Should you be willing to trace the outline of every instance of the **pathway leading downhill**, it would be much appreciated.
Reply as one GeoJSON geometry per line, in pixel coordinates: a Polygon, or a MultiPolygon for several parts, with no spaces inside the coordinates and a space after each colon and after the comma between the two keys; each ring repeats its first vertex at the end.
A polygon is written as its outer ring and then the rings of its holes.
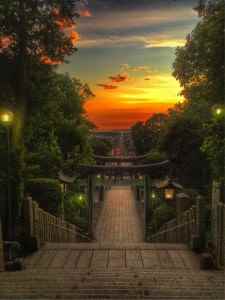
{"type": "Polygon", "coordinates": [[[97,225],[95,237],[98,242],[113,242],[134,243],[143,242],[143,230],[136,207],[134,197],[130,186],[125,187],[114,187],[109,191],[107,192],[107,196],[97,225]]]}

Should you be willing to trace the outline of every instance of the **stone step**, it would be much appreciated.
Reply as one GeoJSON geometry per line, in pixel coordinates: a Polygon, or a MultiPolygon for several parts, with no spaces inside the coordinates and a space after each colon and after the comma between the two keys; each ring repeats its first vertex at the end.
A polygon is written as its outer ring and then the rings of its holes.
{"type": "Polygon", "coordinates": [[[59,273],[30,270],[13,273],[0,273],[0,299],[43,299],[137,299],[191,299],[222,300],[224,295],[224,273],[219,271],[209,272],[201,271],[195,272],[191,271],[189,272],[179,271],[175,272],[171,271],[159,271],[137,270],[118,270],[115,272],[104,271],[74,272],[63,272],[59,273]]]}
{"type": "Polygon", "coordinates": [[[199,257],[193,253],[184,244],[175,244],[171,245],[165,244],[149,244],[145,243],[137,244],[114,244],[114,248],[111,244],[105,244],[94,243],[88,244],[84,243],[74,244],[46,244],[38,253],[26,258],[25,263],[27,269],[55,269],[68,270],[66,271],[84,269],[122,269],[131,268],[166,269],[171,269],[176,270],[183,269],[187,270],[194,269],[199,270],[199,257]]]}
{"type": "Polygon", "coordinates": [[[69,250],[90,249],[88,250],[95,249],[112,249],[110,250],[116,249],[114,250],[121,249],[128,249],[133,250],[131,249],[152,250],[188,250],[188,248],[186,244],[178,243],[143,243],[145,242],[138,243],[110,242],[94,242],[90,243],[45,243],[45,244],[42,249],[45,250],[57,250],[64,249],[69,250]]]}

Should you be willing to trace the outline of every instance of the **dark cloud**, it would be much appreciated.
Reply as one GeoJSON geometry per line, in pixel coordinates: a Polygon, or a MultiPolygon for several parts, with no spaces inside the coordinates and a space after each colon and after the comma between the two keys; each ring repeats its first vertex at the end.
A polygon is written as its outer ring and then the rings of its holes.
{"type": "Polygon", "coordinates": [[[136,9],[144,7],[162,7],[178,5],[194,5],[199,1],[197,0],[91,0],[89,1],[89,5],[92,9],[109,10],[119,10],[136,9]]]}
{"type": "Polygon", "coordinates": [[[125,75],[117,74],[119,75],[111,76],[108,78],[111,79],[113,83],[118,83],[126,81],[128,78],[128,77],[129,76],[125,75]]]}
{"type": "Polygon", "coordinates": [[[97,86],[104,88],[106,90],[114,90],[118,88],[119,87],[114,85],[108,84],[97,84],[97,86]]]}

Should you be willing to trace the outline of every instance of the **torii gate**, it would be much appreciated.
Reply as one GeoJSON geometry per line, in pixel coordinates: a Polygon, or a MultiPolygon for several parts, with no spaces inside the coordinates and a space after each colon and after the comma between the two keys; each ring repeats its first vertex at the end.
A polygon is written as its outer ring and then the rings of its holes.
{"type": "Polygon", "coordinates": [[[91,165],[81,165],[75,168],[76,172],[83,176],[88,176],[88,203],[89,211],[88,216],[89,232],[90,236],[93,236],[93,212],[94,198],[93,194],[94,188],[94,177],[99,174],[103,175],[112,176],[127,176],[144,175],[144,219],[145,237],[146,237],[148,222],[149,224],[149,217],[152,207],[150,200],[150,196],[151,184],[152,179],[160,179],[169,173],[170,165],[170,161],[166,160],[161,162],[149,164],[140,165],[120,166],[91,165]]]}
{"type": "Polygon", "coordinates": [[[144,162],[149,156],[149,154],[144,154],[146,155],[132,156],[108,156],[94,155],[96,162],[102,164],[110,162],[111,163],[117,163],[128,162],[136,164],[139,163],[139,164],[144,162]]]}

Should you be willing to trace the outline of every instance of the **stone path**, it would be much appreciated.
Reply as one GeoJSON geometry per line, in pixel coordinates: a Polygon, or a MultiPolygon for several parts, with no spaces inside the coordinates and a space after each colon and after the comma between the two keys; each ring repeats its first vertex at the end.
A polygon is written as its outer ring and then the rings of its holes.
{"type": "Polygon", "coordinates": [[[133,193],[130,187],[124,187],[114,187],[109,191],[107,192],[107,196],[98,222],[96,230],[95,237],[98,242],[121,242],[125,243],[130,242],[134,243],[143,241],[143,230],[136,207],[134,198],[133,193]]]}
{"type": "Polygon", "coordinates": [[[49,270],[66,271],[86,269],[94,270],[99,269],[106,270],[121,269],[138,269],[161,270],[199,270],[199,261],[198,256],[190,252],[186,246],[181,244],[160,244],[134,243],[122,244],[113,242],[105,244],[93,243],[89,244],[85,243],[75,244],[58,244],[50,243],[46,244],[42,250],[30,257],[26,259],[26,268],[31,270],[33,269],[42,270],[44,269],[49,270]]]}

